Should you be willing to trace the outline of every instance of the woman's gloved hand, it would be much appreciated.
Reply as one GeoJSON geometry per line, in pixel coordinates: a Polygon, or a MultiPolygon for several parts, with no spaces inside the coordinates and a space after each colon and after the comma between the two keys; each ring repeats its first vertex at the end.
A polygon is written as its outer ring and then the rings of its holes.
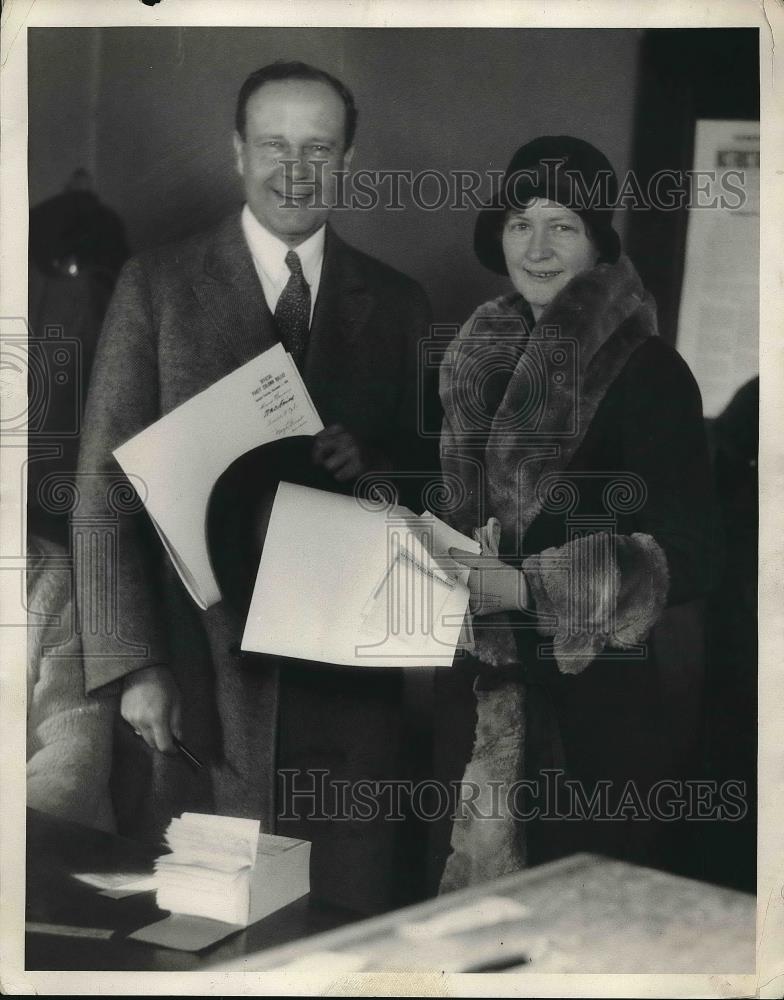
{"type": "Polygon", "coordinates": [[[474,615],[484,615],[507,611],[519,611],[528,607],[528,587],[523,573],[493,556],[477,555],[455,548],[450,548],[449,553],[454,559],[471,570],[468,582],[470,593],[469,608],[474,615]]]}
{"type": "Polygon", "coordinates": [[[449,555],[470,570],[468,583],[470,594],[469,606],[472,613],[477,616],[509,611],[521,611],[529,606],[529,592],[524,573],[507,564],[498,558],[501,526],[497,518],[490,518],[487,525],[474,531],[474,536],[482,547],[479,555],[456,548],[449,548],[449,555]]]}

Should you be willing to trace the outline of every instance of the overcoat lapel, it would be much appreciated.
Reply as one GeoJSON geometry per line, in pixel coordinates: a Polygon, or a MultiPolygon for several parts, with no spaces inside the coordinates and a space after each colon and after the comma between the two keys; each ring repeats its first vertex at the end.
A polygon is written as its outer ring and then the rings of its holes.
{"type": "Polygon", "coordinates": [[[364,330],[373,308],[374,298],[353,258],[350,250],[328,225],[326,233],[324,261],[304,365],[304,379],[309,388],[316,384],[331,385],[332,375],[341,376],[346,370],[355,369],[362,352],[358,348],[364,330]]]}
{"type": "MultiPolygon", "coordinates": [[[[205,259],[204,274],[194,284],[194,293],[233,356],[239,364],[247,362],[279,341],[273,317],[267,305],[237,214],[229,219],[217,230],[214,242],[205,259]]],[[[349,249],[331,228],[327,227],[324,261],[304,365],[304,379],[309,385],[314,379],[329,384],[331,372],[341,373],[356,360],[355,348],[372,311],[374,299],[349,249]]]]}
{"type": "Polygon", "coordinates": [[[241,227],[239,214],[235,214],[224,222],[218,229],[213,243],[205,258],[204,273],[194,284],[194,294],[223,339],[227,348],[238,364],[243,364],[275,344],[278,339],[273,317],[266,303],[261,285],[241,227]]]}

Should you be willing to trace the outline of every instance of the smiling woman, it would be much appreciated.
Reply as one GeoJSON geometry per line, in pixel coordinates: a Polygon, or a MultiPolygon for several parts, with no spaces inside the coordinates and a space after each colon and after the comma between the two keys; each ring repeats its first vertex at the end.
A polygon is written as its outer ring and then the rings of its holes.
{"type": "Polygon", "coordinates": [[[714,507],[699,391],[683,360],[657,337],[656,309],[611,225],[618,181],[608,159],[586,141],[557,135],[528,142],[512,158],[496,203],[479,214],[475,234],[476,255],[487,268],[510,277],[514,291],[477,308],[450,346],[439,375],[444,417],[441,440],[442,467],[447,483],[458,484],[452,526],[482,542],[482,556],[452,550],[468,568],[476,645],[459,678],[443,676],[440,685],[444,711],[436,728],[448,746],[465,745],[457,717],[474,720],[460,699],[471,681],[476,718],[473,750],[442,776],[470,786],[473,806],[455,819],[441,891],[458,888],[563,854],[590,850],[656,866],[665,862],[665,822],[627,805],[646,802],[659,781],[690,777],[701,669],[685,631],[700,624],[690,611],[712,584],[714,507]],[[552,773],[566,777],[567,795],[552,795],[552,773]],[[664,641],[670,621],[678,621],[680,644],[664,641]],[[574,802],[591,805],[576,813],[574,802]]]}
{"type": "Polygon", "coordinates": [[[535,198],[521,211],[510,211],[504,224],[502,246],[509,273],[516,288],[530,305],[534,318],[538,319],[542,311],[572,278],[595,265],[600,255],[580,216],[558,203],[535,198]]]}

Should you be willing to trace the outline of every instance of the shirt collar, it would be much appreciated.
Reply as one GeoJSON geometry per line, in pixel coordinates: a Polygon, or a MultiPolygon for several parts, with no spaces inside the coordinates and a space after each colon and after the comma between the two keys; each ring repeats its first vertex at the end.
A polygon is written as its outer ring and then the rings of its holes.
{"type": "MultiPolygon", "coordinates": [[[[284,258],[291,248],[262,225],[255,217],[247,204],[242,209],[241,221],[243,230],[253,257],[273,282],[278,283],[289,281],[290,272],[284,258]]],[[[314,234],[294,249],[300,260],[306,281],[312,286],[319,275],[324,253],[325,239],[325,224],[314,234]]]]}

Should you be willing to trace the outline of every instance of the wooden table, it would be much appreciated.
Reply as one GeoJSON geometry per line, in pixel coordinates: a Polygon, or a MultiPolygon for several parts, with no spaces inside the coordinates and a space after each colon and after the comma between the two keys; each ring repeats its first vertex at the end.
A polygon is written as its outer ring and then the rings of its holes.
{"type": "Polygon", "coordinates": [[[161,917],[151,892],[118,900],[103,897],[72,878],[74,872],[127,871],[150,873],[155,852],[135,843],[29,811],[28,828],[26,969],[35,970],[109,970],[180,971],[214,969],[261,971],[310,960],[327,967],[331,958],[358,971],[411,970],[615,973],[752,973],[755,960],[755,897],[743,893],[592,855],[575,855],[492,882],[368,920],[346,911],[315,906],[304,898],[197,955],[125,940],[126,934],[161,917]],[[489,897],[489,910],[503,910],[503,899],[518,903],[514,917],[433,936],[427,922],[438,916],[479,913],[489,897]],[[113,930],[110,940],[60,936],[29,931],[30,923],[113,930]]]}
{"type": "Polygon", "coordinates": [[[314,905],[305,897],[198,954],[172,950],[125,939],[128,934],[166,915],[156,907],[153,892],[116,899],[100,896],[97,890],[74,879],[73,873],[122,872],[151,873],[155,856],[161,852],[129,840],[27,810],[27,878],[25,967],[30,970],[103,970],[180,971],[197,970],[244,955],[253,954],[288,941],[298,940],[360,918],[349,911],[314,905]],[[115,932],[109,940],[41,932],[42,925],[79,929],[86,928],[115,932]]]}
{"type": "Polygon", "coordinates": [[[271,950],[221,967],[227,970],[297,972],[332,967],[336,974],[405,971],[625,974],[668,973],[741,975],[754,973],[756,900],[752,895],[593,855],[578,854],[485,884],[271,950]],[[491,924],[455,930],[455,916],[497,912],[502,915],[504,899],[520,904],[519,913],[491,924]],[[452,920],[453,932],[433,937],[434,920],[446,916],[452,920]]]}

